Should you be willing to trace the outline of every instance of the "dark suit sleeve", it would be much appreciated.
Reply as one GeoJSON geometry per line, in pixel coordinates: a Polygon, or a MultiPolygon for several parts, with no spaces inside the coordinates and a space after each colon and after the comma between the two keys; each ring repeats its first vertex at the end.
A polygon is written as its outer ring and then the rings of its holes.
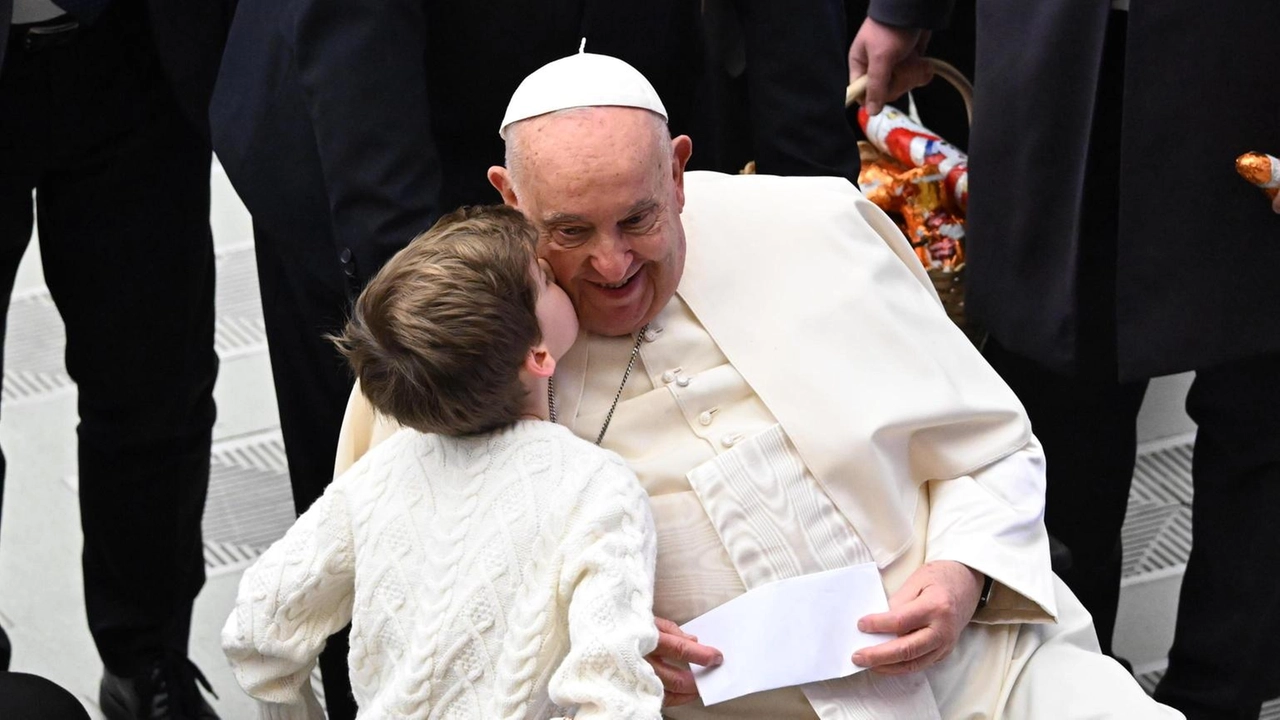
{"type": "Polygon", "coordinates": [[[295,41],[297,70],[312,121],[333,220],[336,249],[354,291],[392,255],[437,218],[441,177],[438,152],[432,137],[425,62],[427,23],[423,0],[378,0],[374,2],[351,2],[347,0],[309,0],[303,3],[297,19],[295,41]]]}
{"type": "Polygon", "coordinates": [[[766,174],[844,177],[856,183],[859,165],[856,137],[844,114],[844,92],[848,81],[843,0],[794,0],[784,3],[773,0],[738,0],[735,4],[741,24],[747,60],[746,76],[757,171],[766,174]]]}
{"type": "Polygon", "coordinates": [[[871,0],[868,12],[868,16],[883,24],[897,27],[936,30],[946,27],[955,0],[871,0]]]}

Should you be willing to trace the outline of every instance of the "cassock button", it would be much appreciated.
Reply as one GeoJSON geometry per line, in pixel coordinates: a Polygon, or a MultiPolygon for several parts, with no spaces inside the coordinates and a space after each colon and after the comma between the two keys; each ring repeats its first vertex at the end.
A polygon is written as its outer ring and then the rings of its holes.
{"type": "Polygon", "coordinates": [[[713,420],[713,414],[709,411],[705,411],[700,413],[698,417],[698,421],[701,425],[706,426],[710,425],[713,420]]]}
{"type": "Polygon", "coordinates": [[[645,342],[650,343],[655,342],[662,330],[662,328],[657,328],[651,327],[645,331],[642,338],[645,342]]]}
{"type": "Polygon", "coordinates": [[[722,437],[721,442],[725,448],[731,448],[742,440],[743,436],[739,433],[732,433],[722,437]]]}
{"type": "Polygon", "coordinates": [[[676,381],[677,374],[672,370],[668,370],[663,373],[661,377],[662,381],[666,383],[670,383],[676,381]]]}
{"type": "Polygon", "coordinates": [[[686,387],[690,384],[691,380],[690,376],[681,375],[676,379],[676,383],[680,388],[686,387]]]}

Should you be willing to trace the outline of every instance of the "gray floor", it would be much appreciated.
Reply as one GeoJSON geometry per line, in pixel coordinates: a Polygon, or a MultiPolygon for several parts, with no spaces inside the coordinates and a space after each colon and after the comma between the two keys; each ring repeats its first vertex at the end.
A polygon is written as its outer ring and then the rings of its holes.
{"type": "MultiPolygon", "coordinates": [[[[101,669],[83,618],[83,597],[78,558],[81,541],[76,505],[75,394],[62,366],[62,326],[40,277],[38,253],[30,250],[20,271],[8,321],[0,437],[8,462],[0,573],[0,621],[15,642],[13,669],[45,675],[77,694],[97,719],[96,688],[101,669]]],[[[204,531],[208,582],[197,603],[190,653],[220,693],[215,706],[227,720],[253,717],[252,702],[237,689],[218,647],[218,634],[231,606],[240,573],[292,521],[292,510],[267,358],[248,218],[215,166],[213,215],[219,277],[216,343],[223,363],[216,391],[219,410],[204,531]]],[[[1126,531],[1125,578],[1116,644],[1118,652],[1132,659],[1143,683],[1150,688],[1162,673],[1176,607],[1177,587],[1190,543],[1190,424],[1179,408],[1189,378],[1179,377],[1155,382],[1140,420],[1143,444],[1126,531]]],[[[1262,715],[1269,720],[1280,720],[1280,703],[1272,703],[1262,715]]]]}

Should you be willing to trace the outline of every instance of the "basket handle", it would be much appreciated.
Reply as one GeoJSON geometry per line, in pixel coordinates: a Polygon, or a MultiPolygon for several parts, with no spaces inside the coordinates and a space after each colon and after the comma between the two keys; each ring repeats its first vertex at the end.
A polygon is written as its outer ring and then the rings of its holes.
{"type": "MultiPolygon", "coordinates": [[[[930,57],[925,59],[933,68],[936,76],[942,77],[959,92],[965,104],[968,121],[972,124],[973,87],[965,75],[953,66],[939,59],[930,57]]],[[[853,80],[846,90],[845,103],[846,108],[863,100],[868,82],[868,76],[864,75],[853,80]]]]}

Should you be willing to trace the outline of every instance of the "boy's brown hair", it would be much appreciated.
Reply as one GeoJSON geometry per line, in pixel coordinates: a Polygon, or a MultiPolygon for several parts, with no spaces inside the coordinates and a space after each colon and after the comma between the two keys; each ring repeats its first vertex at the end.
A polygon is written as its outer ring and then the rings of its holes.
{"type": "Polygon", "coordinates": [[[332,338],[353,369],[363,393],[376,410],[417,431],[453,435],[469,435],[501,428],[518,420],[527,396],[518,374],[530,349],[542,340],[536,313],[538,291],[530,272],[535,259],[536,232],[517,210],[498,205],[463,208],[447,215],[390,259],[359,296],[342,334],[332,338]]]}

